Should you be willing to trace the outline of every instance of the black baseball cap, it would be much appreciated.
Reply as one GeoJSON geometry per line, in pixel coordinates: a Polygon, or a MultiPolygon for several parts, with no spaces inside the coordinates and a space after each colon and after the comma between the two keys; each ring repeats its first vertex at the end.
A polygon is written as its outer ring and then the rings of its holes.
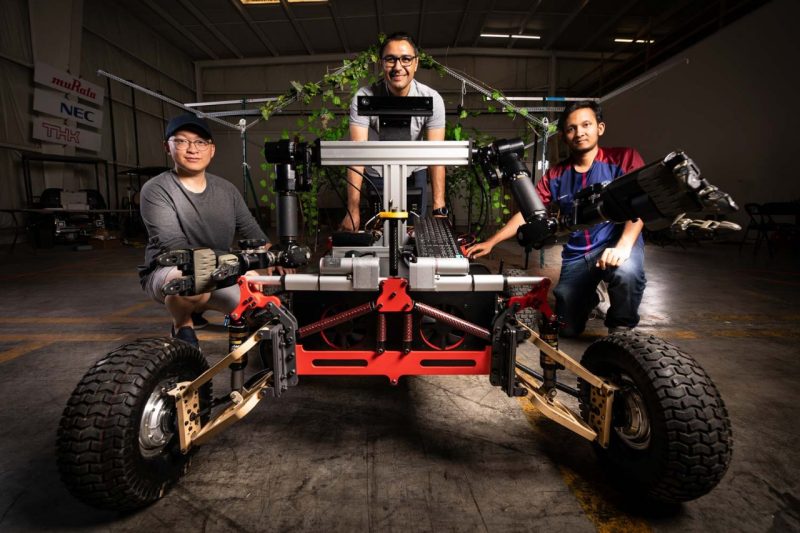
{"type": "Polygon", "coordinates": [[[177,131],[184,130],[189,130],[201,136],[205,139],[213,139],[208,122],[201,118],[191,113],[187,113],[173,118],[169,122],[165,131],[165,139],[167,140],[174,135],[177,131]]]}

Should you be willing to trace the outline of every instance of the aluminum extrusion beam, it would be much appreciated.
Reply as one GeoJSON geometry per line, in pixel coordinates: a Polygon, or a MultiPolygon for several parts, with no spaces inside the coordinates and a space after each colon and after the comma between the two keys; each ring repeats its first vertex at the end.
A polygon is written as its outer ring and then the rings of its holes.
{"type": "Polygon", "coordinates": [[[365,165],[374,166],[397,165],[422,166],[435,165],[461,166],[470,164],[470,141],[465,141],[320,141],[320,161],[322,166],[336,166],[365,165]]]}

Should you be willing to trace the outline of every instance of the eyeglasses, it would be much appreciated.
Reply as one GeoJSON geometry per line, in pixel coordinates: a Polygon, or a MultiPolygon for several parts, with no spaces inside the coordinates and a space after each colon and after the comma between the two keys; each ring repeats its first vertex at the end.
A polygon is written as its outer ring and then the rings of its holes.
{"type": "Polygon", "coordinates": [[[196,150],[202,152],[207,150],[213,143],[209,141],[202,139],[191,141],[186,139],[178,138],[174,138],[170,139],[177,151],[184,151],[188,150],[189,146],[193,145],[196,150]]]}
{"type": "Polygon", "coordinates": [[[399,60],[400,65],[406,67],[410,66],[412,64],[413,60],[417,58],[417,56],[405,55],[399,56],[387,55],[382,58],[384,65],[392,67],[396,65],[399,60]]]}

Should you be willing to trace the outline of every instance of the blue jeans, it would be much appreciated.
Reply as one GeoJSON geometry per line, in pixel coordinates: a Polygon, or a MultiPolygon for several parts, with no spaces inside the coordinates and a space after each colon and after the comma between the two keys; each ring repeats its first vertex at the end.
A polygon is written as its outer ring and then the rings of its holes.
{"type": "Polygon", "coordinates": [[[630,257],[620,266],[602,270],[595,265],[605,248],[597,250],[581,258],[562,265],[559,282],[554,290],[556,301],[556,312],[564,324],[559,332],[566,337],[574,337],[583,332],[590,313],[598,303],[596,289],[601,279],[607,283],[610,305],[604,323],[609,328],[620,326],[631,327],[638,325],[640,319],[638,311],[646,284],[644,269],[644,247],[638,244],[633,247],[630,257]]]}

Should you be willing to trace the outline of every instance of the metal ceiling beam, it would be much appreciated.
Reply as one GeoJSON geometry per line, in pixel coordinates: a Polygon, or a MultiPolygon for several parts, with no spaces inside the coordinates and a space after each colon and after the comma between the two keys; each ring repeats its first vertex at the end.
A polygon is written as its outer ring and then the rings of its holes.
{"type": "MultiPolygon", "coordinates": [[[[534,49],[514,49],[490,48],[458,47],[456,48],[436,48],[426,49],[426,52],[435,58],[439,56],[450,59],[456,57],[503,57],[548,58],[571,59],[585,61],[599,61],[602,57],[602,53],[586,52],[556,51],[546,51],[534,49]]],[[[352,54],[315,54],[311,56],[302,55],[254,58],[209,60],[198,61],[194,63],[200,68],[218,68],[292,64],[313,64],[339,62],[352,58],[352,54]]],[[[620,63],[627,60],[629,56],[620,56],[614,61],[620,63]]]]}
{"type": "MultiPolygon", "coordinates": [[[[667,20],[693,2],[693,0],[684,0],[684,1],[673,4],[670,9],[663,13],[654,21],[652,19],[645,25],[641,28],[633,38],[631,43],[625,43],[603,61],[608,61],[618,56],[618,54],[634,49],[638,46],[635,41],[651,33],[651,28],[655,27],[667,20]]],[[[587,79],[604,66],[602,62],[571,84],[570,90],[580,85],[583,81],[587,79]]],[[[635,53],[628,55],[635,58],[635,53]]]]}
{"type": "MultiPolygon", "coordinates": [[[[538,0],[534,2],[531,8],[521,22],[517,31],[517,35],[523,34],[526,28],[528,23],[535,13],[541,4],[543,0],[538,0]]],[[[508,43],[507,48],[512,48],[515,44],[518,39],[511,38],[508,43]]]]}
{"type": "MultiPolygon", "coordinates": [[[[623,79],[642,66],[646,67],[644,76],[651,72],[663,70],[662,68],[648,69],[647,63],[658,57],[670,54],[672,49],[679,45],[684,41],[691,38],[696,34],[706,30],[710,26],[715,25],[719,26],[719,16],[703,22],[699,21],[705,12],[701,12],[684,23],[684,27],[692,28],[690,30],[676,32],[677,37],[671,41],[665,46],[660,47],[651,54],[647,54],[645,58],[641,60],[637,57],[641,55],[641,53],[634,56],[628,61],[619,66],[614,77],[610,80],[609,84],[613,86],[617,81],[623,79]]],[[[684,58],[676,63],[688,63],[688,58],[684,58]]],[[[741,4],[747,3],[747,0],[742,0],[741,4]]]]}
{"type": "Polygon", "coordinates": [[[480,25],[478,33],[475,37],[473,43],[473,47],[477,47],[480,39],[481,39],[480,35],[482,34],[486,23],[487,14],[493,12],[497,0],[492,0],[489,10],[484,12],[484,17],[480,25]]]}
{"type": "Polygon", "coordinates": [[[420,48],[422,45],[422,37],[423,25],[425,13],[425,0],[420,0],[420,9],[418,19],[418,29],[416,37],[416,43],[420,48]]]}
{"type": "Polygon", "coordinates": [[[376,19],[378,30],[378,34],[383,33],[383,29],[382,18],[381,14],[382,12],[381,0],[375,0],[375,9],[376,19]]]}
{"type": "Polygon", "coordinates": [[[288,19],[309,55],[313,55],[313,50],[308,39],[294,16],[288,3],[286,0],[280,0],[280,3],[288,19]]]}
{"type": "Polygon", "coordinates": [[[558,29],[545,44],[542,48],[546,50],[551,48],[571,24],[574,20],[586,6],[589,2],[589,0],[581,0],[578,6],[567,18],[558,29]]]}
{"type": "Polygon", "coordinates": [[[261,31],[247,12],[240,0],[230,0],[231,5],[235,8],[241,17],[250,28],[255,35],[273,56],[278,56],[279,52],[263,32],[261,31]]]}
{"type": "Polygon", "coordinates": [[[343,49],[346,53],[350,53],[350,48],[344,31],[335,8],[335,0],[330,0],[328,3],[328,7],[332,18],[340,41],[342,45],[343,49]]]}
{"type": "Polygon", "coordinates": [[[156,4],[154,0],[142,0],[142,2],[158,15],[161,19],[170,25],[179,33],[192,43],[196,47],[201,50],[213,59],[219,59],[219,55],[214,52],[193,34],[185,28],[167,12],[156,4]]]}
{"type": "Polygon", "coordinates": [[[464,25],[471,2],[471,0],[467,0],[466,4],[462,12],[461,18],[452,44],[453,48],[454,47],[458,46],[458,42],[461,34],[463,30],[464,25]]]}
{"type": "Polygon", "coordinates": [[[178,0],[185,10],[197,19],[203,27],[225,46],[233,55],[239,58],[243,58],[244,56],[229,39],[226,38],[214,25],[200,10],[196,5],[194,5],[187,0],[178,0]]]}
{"type": "Polygon", "coordinates": [[[577,49],[582,51],[586,49],[609,31],[621,18],[637,4],[638,4],[640,0],[631,0],[614,15],[607,19],[606,23],[601,26],[583,45],[577,49]]]}

